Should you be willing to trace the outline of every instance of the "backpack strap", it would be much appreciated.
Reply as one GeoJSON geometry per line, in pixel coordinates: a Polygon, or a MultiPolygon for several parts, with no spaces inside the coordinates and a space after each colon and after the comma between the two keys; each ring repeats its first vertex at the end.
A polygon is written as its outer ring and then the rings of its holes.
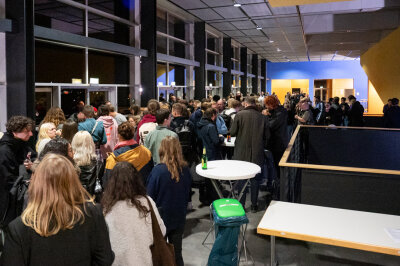
{"type": "Polygon", "coordinates": [[[99,122],[97,120],[91,132],[91,134],[92,136],[99,122]]]}

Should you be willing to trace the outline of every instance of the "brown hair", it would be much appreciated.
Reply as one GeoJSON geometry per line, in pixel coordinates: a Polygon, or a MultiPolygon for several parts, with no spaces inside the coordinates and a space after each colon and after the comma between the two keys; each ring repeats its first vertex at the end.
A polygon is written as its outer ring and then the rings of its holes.
{"type": "Polygon", "coordinates": [[[276,109],[279,105],[279,100],[274,96],[267,96],[266,98],[265,96],[264,103],[265,107],[267,105],[271,106],[272,109],[276,109]]]}
{"type": "Polygon", "coordinates": [[[46,123],[51,122],[49,123],[54,123],[56,128],[60,125],[58,124],[63,124],[66,120],[64,113],[62,109],[58,107],[51,107],[47,112],[42,122],[40,123],[46,123]]]}
{"type": "Polygon", "coordinates": [[[71,143],[74,136],[78,131],[78,125],[75,121],[71,120],[66,120],[68,121],[64,122],[62,131],[61,136],[63,138],[67,140],[71,143]]]}
{"type": "Polygon", "coordinates": [[[111,171],[109,180],[107,184],[106,188],[101,201],[103,208],[105,214],[109,213],[114,205],[119,201],[129,201],[133,206],[137,208],[141,217],[146,217],[149,212],[149,209],[142,205],[139,199],[141,197],[146,197],[146,190],[142,182],[142,179],[139,173],[131,163],[125,162],[118,162],[115,166],[111,171]]]}
{"type": "Polygon", "coordinates": [[[11,133],[13,132],[17,133],[21,132],[26,128],[29,130],[31,130],[35,128],[35,124],[33,120],[30,118],[23,116],[13,116],[7,121],[6,126],[6,128],[7,132],[11,133]]]}
{"type": "Polygon", "coordinates": [[[125,140],[129,140],[133,139],[134,135],[134,128],[128,121],[123,123],[118,126],[118,134],[125,140]]]}
{"type": "Polygon", "coordinates": [[[166,136],[161,142],[159,150],[160,162],[166,164],[168,170],[171,174],[171,178],[178,182],[179,182],[180,178],[180,174],[182,171],[183,167],[187,166],[186,162],[183,158],[181,145],[178,139],[170,136],[166,136]]]}
{"type": "Polygon", "coordinates": [[[27,207],[21,217],[22,221],[26,226],[30,227],[38,234],[43,237],[55,235],[61,230],[72,229],[79,221],[82,225],[84,221],[85,203],[93,201],[87,191],[83,188],[73,165],[66,157],[55,154],[50,154],[45,156],[36,169],[31,179],[28,191],[29,199],[27,207]]]}
{"type": "Polygon", "coordinates": [[[149,114],[154,115],[156,114],[156,111],[160,109],[160,105],[156,100],[152,99],[151,101],[150,99],[147,105],[147,107],[149,114]]]}
{"type": "Polygon", "coordinates": [[[211,107],[212,106],[210,102],[203,102],[201,105],[201,110],[204,111],[211,107]]]}
{"type": "Polygon", "coordinates": [[[82,111],[82,112],[85,116],[87,118],[93,118],[94,116],[94,111],[93,106],[89,105],[85,105],[82,111]]]}
{"type": "Polygon", "coordinates": [[[182,114],[184,110],[184,108],[186,108],[183,104],[179,103],[175,103],[174,105],[173,103],[172,110],[175,112],[179,115],[183,115],[182,114]]]}

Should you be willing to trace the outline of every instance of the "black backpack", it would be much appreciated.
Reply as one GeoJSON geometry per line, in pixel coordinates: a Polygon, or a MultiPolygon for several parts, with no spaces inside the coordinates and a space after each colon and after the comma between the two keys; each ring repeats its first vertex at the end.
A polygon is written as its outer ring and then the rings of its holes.
{"type": "Polygon", "coordinates": [[[183,124],[181,126],[177,127],[174,129],[175,133],[177,133],[179,140],[180,143],[182,147],[182,151],[184,155],[189,153],[192,152],[193,133],[189,126],[189,120],[185,120],[183,124]]]}
{"type": "Polygon", "coordinates": [[[232,115],[236,114],[238,112],[233,112],[228,115],[228,113],[227,115],[225,110],[224,112],[222,112],[221,116],[223,119],[228,130],[230,129],[232,122],[232,115]]]}

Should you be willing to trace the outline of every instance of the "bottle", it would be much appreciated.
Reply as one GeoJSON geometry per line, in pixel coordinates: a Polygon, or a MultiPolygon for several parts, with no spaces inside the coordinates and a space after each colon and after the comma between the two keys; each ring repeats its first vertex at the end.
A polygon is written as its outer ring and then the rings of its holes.
{"type": "Polygon", "coordinates": [[[202,161],[202,169],[205,170],[207,169],[207,159],[208,161],[206,153],[206,149],[204,146],[203,150],[202,161]]]}
{"type": "Polygon", "coordinates": [[[229,132],[227,134],[227,142],[231,142],[231,136],[229,132]]]}

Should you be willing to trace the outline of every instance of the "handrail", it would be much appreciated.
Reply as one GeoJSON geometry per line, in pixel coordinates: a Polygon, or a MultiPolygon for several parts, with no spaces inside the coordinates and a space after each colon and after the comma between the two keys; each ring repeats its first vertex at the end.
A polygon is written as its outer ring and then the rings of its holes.
{"type": "Polygon", "coordinates": [[[340,128],[347,129],[370,130],[400,131],[400,129],[381,128],[363,127],[355,127],[337,126],[333,127],[327,126],[303,125],[298,125],[295,130],[287,147],[279,163],[279,167],[287,167],[307,169],[324,170],[338,171],[351,172],[357,172],[381,174],[396,175],[400,175],[400,170],[391,170],[370,168],[350,167],[341,166],[321,165],[315,164],[295,163],[291,163],[287,162],[291,153],[293,147],[296,139],[300,131],[301,127],[314,128],[322,128],[333,129],[340,128]]]}

